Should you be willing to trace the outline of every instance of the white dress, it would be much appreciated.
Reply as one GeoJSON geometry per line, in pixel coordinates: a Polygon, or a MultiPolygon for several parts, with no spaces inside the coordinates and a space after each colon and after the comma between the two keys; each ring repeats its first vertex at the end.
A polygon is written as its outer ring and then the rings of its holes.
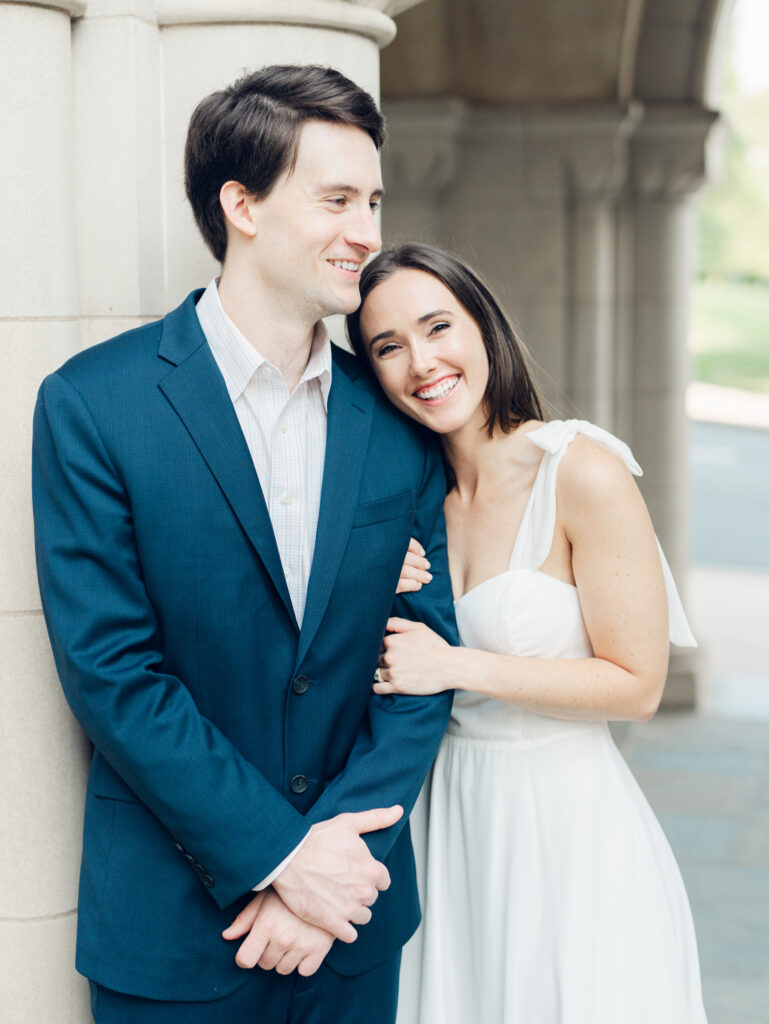
{"type": "MultiPolygon", "coordinates": [[[[696,942],[688,901],[674,856],[652,811],[603,723],[551,718],[479,695],[457,690],[450,724],[411,820],[424,922],[404,951],[397,1024],[705,1024],[696,942]]],[[[634,474],[642,472],[625,444],[593,424],[575,420],[551,422],[527,434],[544,452],[507,571],[473,588],[455,604],[460,636],[463,646],[526,657],[584,658],[592,655],[576,588],[540,572],[554,537],[557,465],[576,433],[584,434],[623,459],[634,474]]],[[[668,595],[672,642],[695,645],[666,562],[660,550],[668,595]]]]}

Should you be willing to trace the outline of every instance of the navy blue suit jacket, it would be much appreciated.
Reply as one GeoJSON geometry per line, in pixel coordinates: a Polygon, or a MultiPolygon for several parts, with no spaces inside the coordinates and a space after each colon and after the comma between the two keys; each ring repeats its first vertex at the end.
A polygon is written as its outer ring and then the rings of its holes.
{"type": "MultiPolygon", "coordinates": [[[[259,882],[294,848],[311,823],[344,812],[399,803],[411,810],[450,713],[450,696],[380,698],[371,693],[372,676],[409,536],[417,536],[427,549],[435,579],[420,593],[395,600],[395,613],[425,622],[456,643],[442,509],[446,482],[436,448],[415,426],[393,411],[352,356],[335,348],[320,515],[304,620],[297,626],[262,491],[231,401],[198,321],[194,293],[167,318],[88,349],[43,381],[36,410],[33,471],[36,541],[42,601],[59,674],[68,702],[95,746],[87,793],[80,894],[77,964],[82,973],[113,989],[159,999],[208,1000],[234,990],[246,976],[234,963],[235,946],[219,936],[259,882]]],[[[391,956],[416,928],[419,912],[406,820],[365,837],[374,855],[387,864],[392,880],[354,944],[335,943],[326,962],[343,974],[364,971],[391,956]]]]}

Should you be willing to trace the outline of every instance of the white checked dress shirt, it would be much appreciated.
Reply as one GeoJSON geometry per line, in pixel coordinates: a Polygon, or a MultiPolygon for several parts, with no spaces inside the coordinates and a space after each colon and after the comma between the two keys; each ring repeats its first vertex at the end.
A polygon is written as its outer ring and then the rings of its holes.
{"type": "Polygon", "coordinates": [[[331,345],[322,322],[317,325],[307,366],[296,388],[290,395],[280,371],[259,354],[224,312],[214,278],[197,304],[197,314],[232,401],[258,476],[268,509],[289,592],[298,624],[302,624],[319,512],[327,429],[327,406],[332,370],[331,345]]]}
{"type": "MultiPolygon", "coordinates": [[[[317,324],[307,366],[294,391],[290,394],[280,371],[270,363],[252,346],[224,311],[218,294],[217,281],[213,279],[196,305],[197,315],[232,401],[265,497],[297,623],[302,624],[319,514],[327,429],[327,407],[332,368],[331,346],[323,323],[317,324]]],[[[263,890],[280,874],[303,845],[306,835],[293,851],[253,889],[263,890]]]]}

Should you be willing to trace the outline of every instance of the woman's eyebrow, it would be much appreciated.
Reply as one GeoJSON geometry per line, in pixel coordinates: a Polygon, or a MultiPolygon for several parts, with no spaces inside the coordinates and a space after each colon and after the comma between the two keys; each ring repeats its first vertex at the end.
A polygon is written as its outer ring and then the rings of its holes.
{"type": "Polygon", "coordinates": [[[385,331],[378,334],[371,339],[369,343],[369,348],[373,347],[375,343],[386,338],[392,337],[395,333],[393,329],[390,329],[385,331]]]}

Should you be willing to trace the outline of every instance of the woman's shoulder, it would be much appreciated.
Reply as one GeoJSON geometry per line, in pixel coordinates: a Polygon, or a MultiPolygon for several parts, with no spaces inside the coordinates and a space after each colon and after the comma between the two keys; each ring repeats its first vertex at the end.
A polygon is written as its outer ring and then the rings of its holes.
{"type": "Polygon", "coordinates": [[[571,436],[562,450],[558,465],[557,487],[559,502],[563,511],[585,512],[594,515],[598,509],[606,509],[610,505],[616,510],[617,504],[638,494],[633,475],[640,475],[640,469],[627,446],[618,439],[599,428],[590,431],[572,428],[568,431],[571,436]]]}

